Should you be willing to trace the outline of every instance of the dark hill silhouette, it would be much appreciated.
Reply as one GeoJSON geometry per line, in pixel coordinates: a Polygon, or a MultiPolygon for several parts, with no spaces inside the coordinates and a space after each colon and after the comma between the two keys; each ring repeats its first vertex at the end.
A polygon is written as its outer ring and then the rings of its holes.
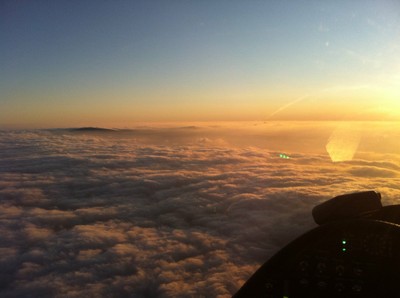
{"type": "Polygon", "coordinates": [[[110,132],[117,131],[114,129],[103,128],[95,127],[82,127],[78,128],[72,128],[68,129],[69,131],[86,132],[110,132]]]}

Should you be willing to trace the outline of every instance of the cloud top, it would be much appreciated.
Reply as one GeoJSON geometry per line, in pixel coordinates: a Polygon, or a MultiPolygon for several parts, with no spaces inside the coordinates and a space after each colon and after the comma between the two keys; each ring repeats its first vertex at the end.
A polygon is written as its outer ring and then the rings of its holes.
{"type": "MultiPolygon", "coordinates": [[[[333,196],[357,190],[375,189],[383,193],[384,203],[396,203],[400,197],[399,182],[399,156],[389,153],[359,152],[351,162],[333,164],[326,152],[289,151],[290,159],[279,159],[279,131],[296,136],[295,126],[277,125],[268,131],[255,127],[246,141],[261,135],[269,136],[270,148],[236,143],[242,131],[218,128],[218,133],[210,127],[182,127],[178,129],[151,129],[147,132],[104,135],[86,131],[76,133],[47,131],[0,131],[0,269],[0,296],[69,297],[95,296],[140,297],[230,297],[253,272],[277,250],[304,232],[314,226],[310,212],[313,206],[333,196]]],[[[319,131],[326,131],[328,141],[330,129],[329,124],[319,131]]],[[[299,127],[297,136],[306,131],[305,127],[299,127]]]]}

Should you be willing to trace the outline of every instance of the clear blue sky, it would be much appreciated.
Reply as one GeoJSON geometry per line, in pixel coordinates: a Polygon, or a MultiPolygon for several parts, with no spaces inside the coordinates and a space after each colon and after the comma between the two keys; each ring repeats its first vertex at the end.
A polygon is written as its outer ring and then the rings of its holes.
{"type": "Polygon", "coordinates": [[[400,1],[306,1],[34,1],[4,1],[0,3],[0,70],[0,127],[29,127],[130,124],[136,121],[261,120],[273,117],[279,119],[340,119],[343,110],[362,112],[364,119],[394,119],[400,115],[392,111],[400,107],[398,103],[400,80],[400,1]],[[337,111],[328,116],[326,111],[337,111]],[[327,108],[322,116],[321,107],[327,108]]]}

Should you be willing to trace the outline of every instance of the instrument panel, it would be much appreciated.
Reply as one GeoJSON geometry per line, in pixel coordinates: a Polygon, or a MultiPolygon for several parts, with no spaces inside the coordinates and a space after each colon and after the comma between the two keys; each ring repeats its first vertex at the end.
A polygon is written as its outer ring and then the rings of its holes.
{"type": "Polygon", "coordinates": [[[312,298],[321,297],[400,297],[400,226],[395,224],[382,221],[362,219],[356,219],[330,223],[318,227],[300,237],[281,250],[261,267],[243,286],[233,297],[235,298],[246,297],[282,298],[303,297],[312,298]]]}

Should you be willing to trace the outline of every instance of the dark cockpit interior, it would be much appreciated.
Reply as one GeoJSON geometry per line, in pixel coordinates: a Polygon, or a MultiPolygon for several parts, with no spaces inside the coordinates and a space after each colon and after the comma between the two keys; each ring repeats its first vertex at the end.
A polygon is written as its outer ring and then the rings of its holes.
{"type": "Polygon", "coordinates": [[[306,233],[290,243],[272,257],[258,269],[233,297],[238,298],[248,297],[281,298],[304,297],[310,298],[323,297],[400,297],[399,283],[400,275],[400,205],[382,206],[380,193],[372,191],[341,195],[314,207],[312,213],[315,221],[319,226],[306,233]]]}

